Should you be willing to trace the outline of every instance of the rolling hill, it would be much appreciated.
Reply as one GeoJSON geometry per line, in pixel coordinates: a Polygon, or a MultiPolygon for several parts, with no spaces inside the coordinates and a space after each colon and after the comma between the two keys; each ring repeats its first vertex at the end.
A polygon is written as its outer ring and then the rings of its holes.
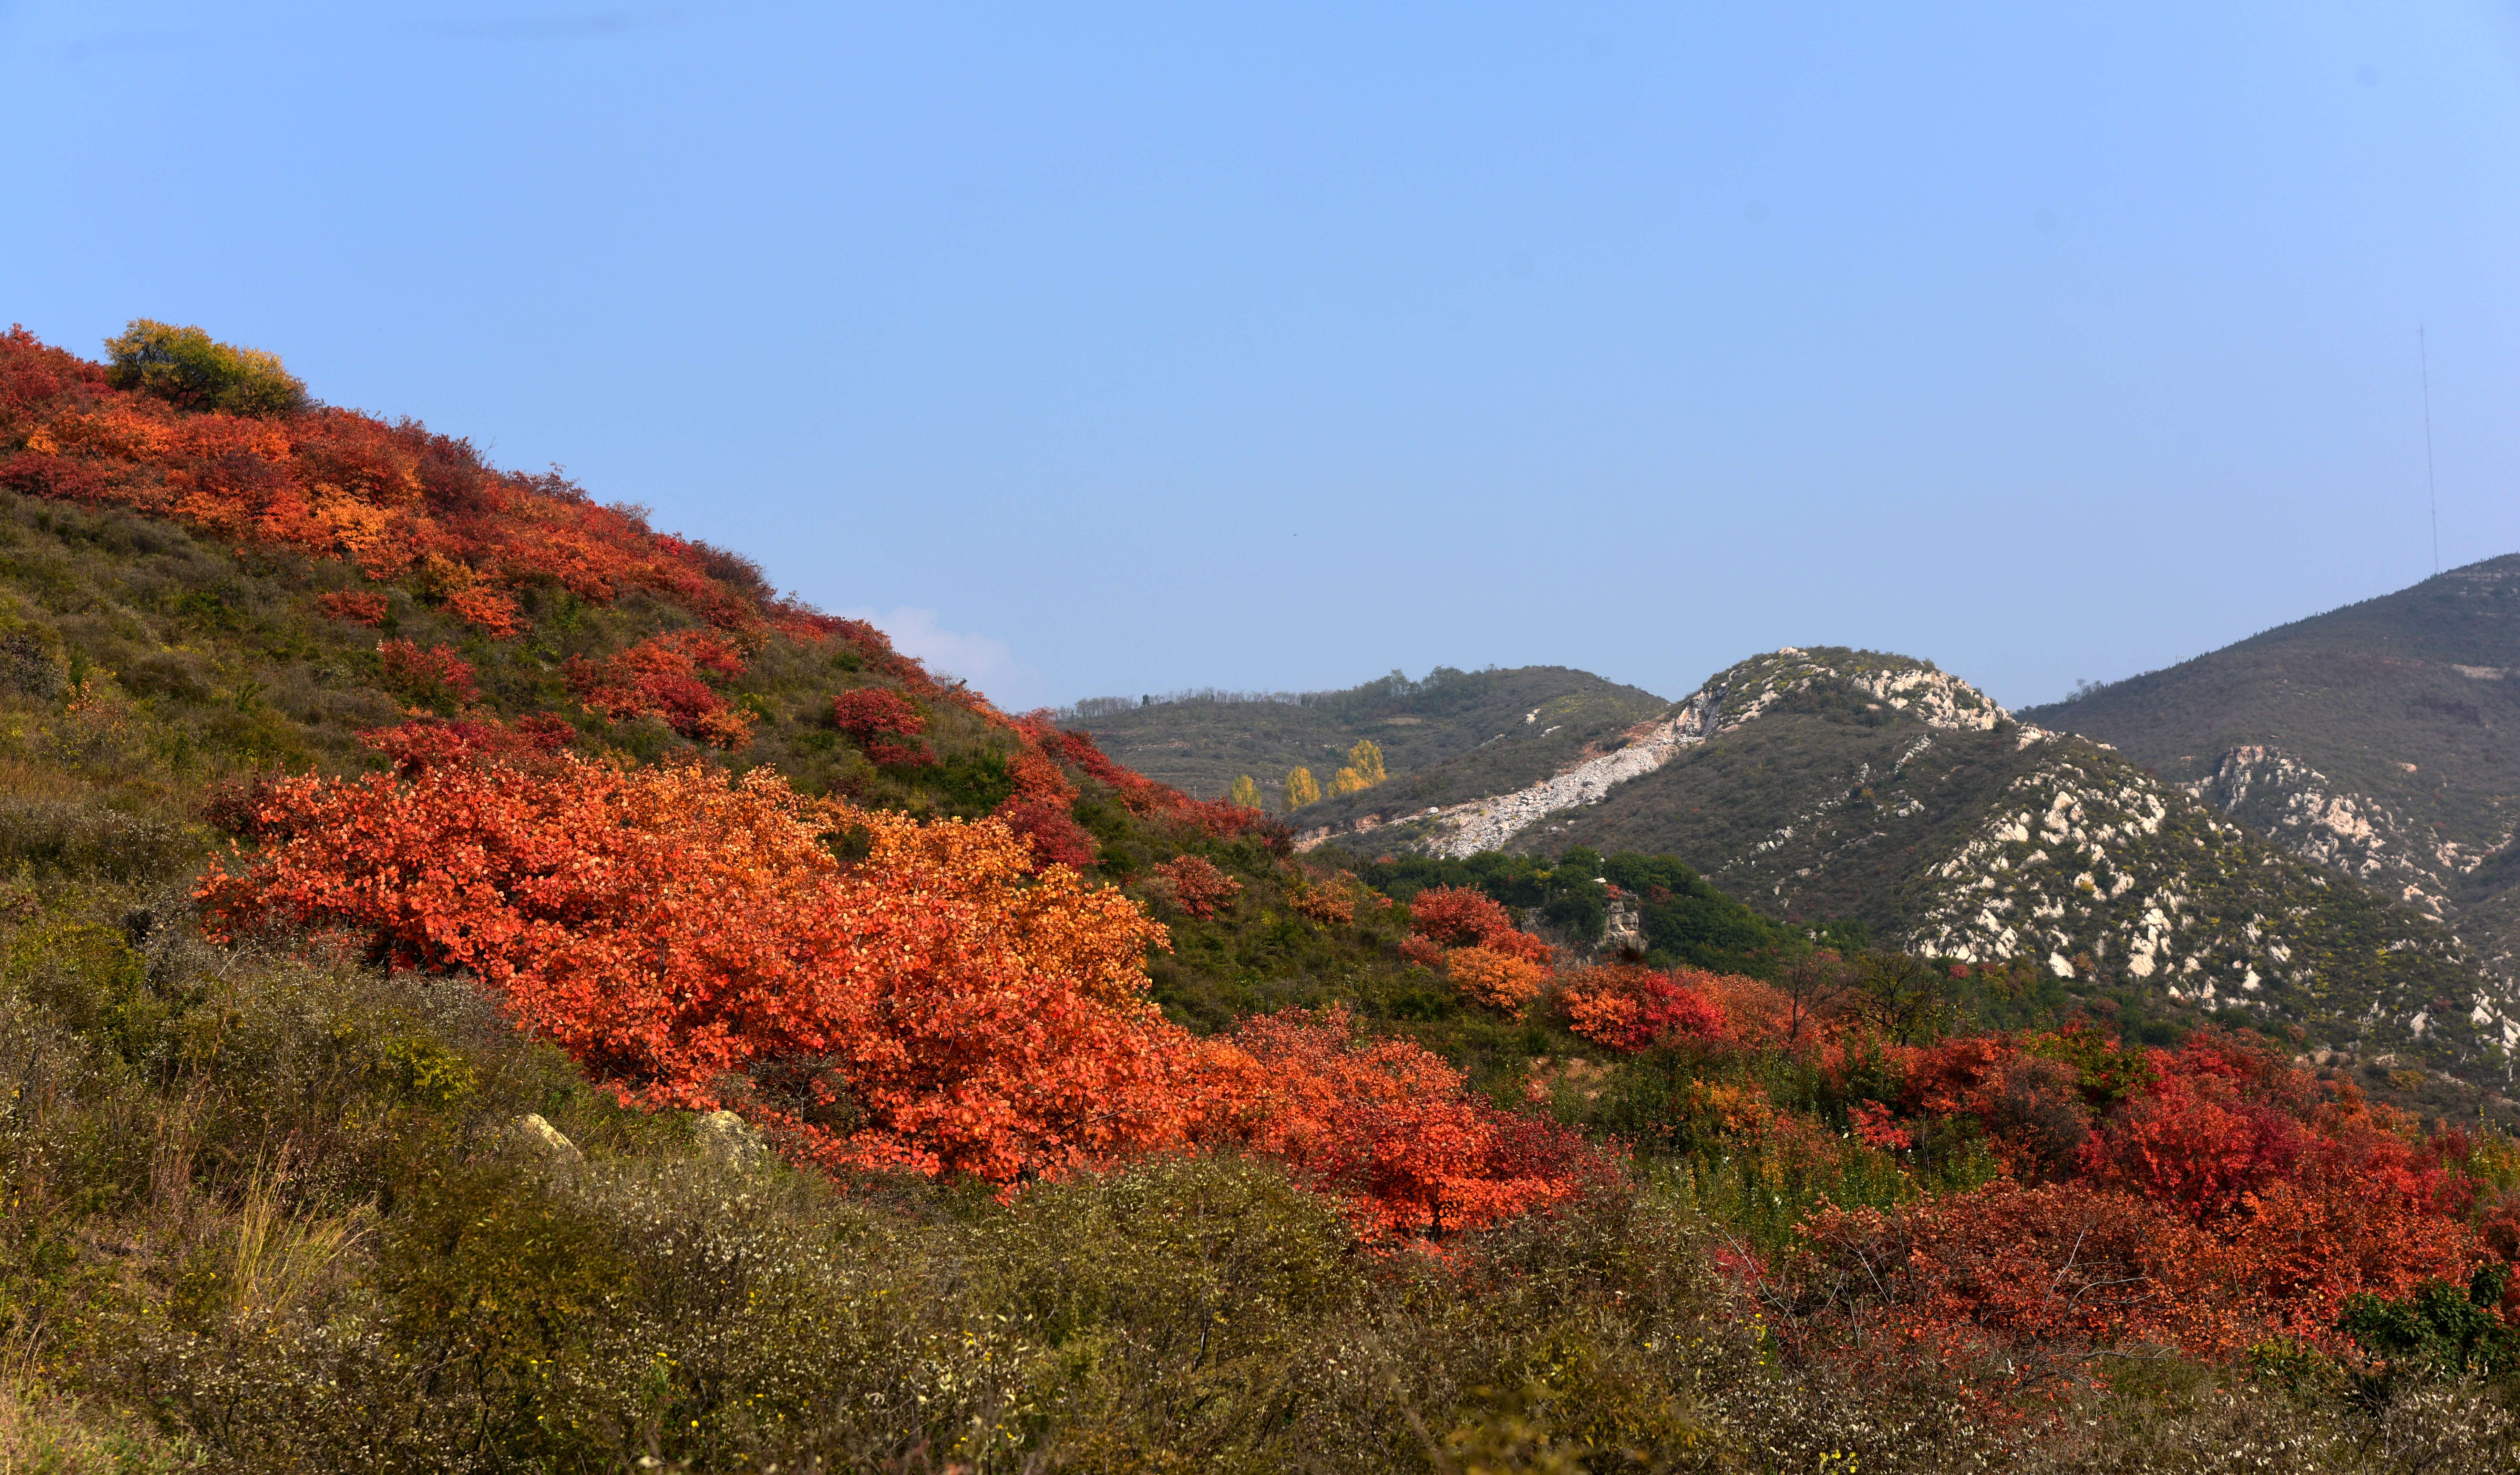
{"type": "Polygon", "coordinates": [[[1387,770],[1396,778],[1475,753],[1457,771],[1477,773],[1481,782],[1512,786],[1545,776],[1581,756],[1585,749],[1668,707],[1661,696],[1568,668],[1542,666],[1469,671],[1439,667],[1415,683],[1400,673],[1345,691],[1300,693],[1197,693],[1161,698],[1094,698],[1058,714],[1063,725],[1091,733],[1102,749],[1139,772],[1193,794],[1221,797],[1238,777],[1252,777],[1272,812],[1284,811],[1283,777],[1292,767],[1307,767],[1325,786],[1356,741],[1370,738],[1382,749],[1387,770]]]}

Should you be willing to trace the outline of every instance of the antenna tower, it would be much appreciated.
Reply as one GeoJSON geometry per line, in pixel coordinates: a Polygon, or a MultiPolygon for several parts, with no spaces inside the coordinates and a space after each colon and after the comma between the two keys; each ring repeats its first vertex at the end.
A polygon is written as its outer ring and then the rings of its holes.
{"type": "Polygon", "coordinates": [[[2423,325],[2419,325],[2419,366],[2422,379],[2427,473],[2428,509],[2430,514],[2433,562],[2436,576],[2441,572],[2438,525],[2438,507],[2435,480],[2433,445],[2429,410],[2428,349],[2423,325]]]}

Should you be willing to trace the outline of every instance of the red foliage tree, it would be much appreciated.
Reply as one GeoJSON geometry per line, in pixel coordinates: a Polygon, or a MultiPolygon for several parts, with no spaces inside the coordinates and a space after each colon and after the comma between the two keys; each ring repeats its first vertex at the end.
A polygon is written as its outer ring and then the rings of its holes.
{"type": "Polygon", "coordinates": [[[650,638],[606,660],[594,663],[575,656],[566,663],[565,678],[588,711],[617,722],[654,715],[684,737],[730,750],[742,747],[750,738],[750,718],[728,704],[702,678],[703,671],[723,677],[741,676],[744,668],[741,650],[731,639],[713,631],[684,630],[650,638]]]}
{"type": "MultiPolygon", "coordinates": [[[[2087,1030],[2027,1039],[1965,1038],[1891,1056],[1905,1077],[1901,1107],[1917,1118],[1971,1117],[1983,1126],[2012,1176],[2074,1175],[2031,1191],[2010,1184],[1929,1201],[1891,1216],[1822,1213],[1805,1227],[1822,1252],[1814,1288],[1885,1319],[1909,1340],[2030,1360],[2022,1364],[2056,1372],[2095,1349],[2147,1341],[2213,1358],[2276,1335],[2339,1351],[2338,1314],[2358,1292],[2403,1300],[2430,1279],[2462,1279],[2487,1247],[2461,1213],[2466,1198],[2443,1165],[2451,1146],[2418,1146],[2408,1124],[2368,1108],[2351,1092],[2322,1101],[2314,1081],[2258,1041],[2207,1029],[2177,1052],[2153,1050],[2138,1071],[2087,1030]]],[[[1868,1144],[1889,1146],[1908,1131],[1868,1102],[1852,1113],[1868,1144]]]]}
{"type": "Polygon", "coordinates": [[[268,847],[240,872],[212,871],[201,892],[215,925],[231,931],[273,924],[352,930],[400,965],[472,970],[520,1021],[557,1042],[629,1101],[701,1109],[732,1101],[788,1135],[801,1153],[835,1166],[896,1165],[1012,1182],[1182,1142],[1189,1129],[1179,1038],[1144,998],[1143,952],[1165,934],[1116,892],[1087,889],[1063,868],[1037,870],[1015,839],[994,824],[919,826],[900,816],[802,798],[767,772],[738,780],[698,768],[623,772],[557,752],[531,768],[431,760],[410,779],[285,780],[266,790],[256,816],[268,847]],[[819,840],[838,828],[872,834],[867,860],[845,869],[819,840]]]}
{"type": "Polygon", "coordinates": [[[1924,1345],[1956,1363],[2004,1369],[1998,1377],[2016,1386],[2083,1375],[2092,1353],[2153,1346],[2212,1357],[2242,1347],[2253,1326],[2210,1274],[2212,1245],[2202,1234],[2130,1194],[2076,1183],[2030,1188],[2002,1182],[1970,1192],[1946,1195],[1894,1211],[1823,1209],[1804,1224],[1805,1259],[1794,1271],[1815,1328],[1844,1328],[1905,1348],[1924,1345]]]}
{"type": "Polygon", "coordinates": [[[841,693],[832,699],[832,718],[834,727],[859,741],[872,761],[884,765],[917,766],[934,762],[934,756],[920,737],[926,729],[928,718],[897,692],[888,688],[871,687],[841,693]]]}
{"type": "Polygon", "coordinates": [[[1105,784],[1130,813],[1183,826],[1212,838],[1230,838],[1255,827],[1266,818],[1258,810],[1238,807],[1222,801],[1201,801],[1128,769],[1102,754],[1089,734],[1058,729],[1045,712],[1036,712],[1014,720],[1014,726],[1029,748],[1105,784]]]}
{"type": "Polygon", "coordinates": [[[517,588],[547,583],[603,603],[639,589],[667,600],[713,626],[821,638],[841,623],[771,595],[748,564],[703,545],[652,531],[635,511],[599,505],[562,478],[496,471],[466,442],[346,410],[318,407],[273,419],[197,412],[108,383],[105,370],[14,329],[0,339],[0,484],[31,494],[126,507],[239,542],[289,547],[351,562],[377,581],[400,582],[496,637],[518,629],[517,588]]]}
{"type": "Polygon", "coordinates": [[[407,699],[426,702],[446,698],[469,704],[479,700],[473,667],[456,650],[443,645],[422,648],[409,640],[398,639],[382,642],[377,648],[382,666],[386,688],[407,699]]]}
{"type": "Polygon", "coordinates": [[[1409,904],[1413,931],[1443,948],[1480,947],[1499,954],[1545,965],[1554,959],[1552,947],[1516,928],[1508,910],[1475,888],[1440,886],[1420,891],[1409,904]]]}
{"type": "Polygon", "coordinates": [[[1609,964],[1583,969],[1565,980],[1559,1002],[1575,1033],[1616,1050],[1633,1052],[1677,1040],[1718,1041],[1725,1037],[1728,1029],[1722,1009],[1710,996],[1688,981],[1689,969],[1678,975],[1631,964],[1609,964]]]}
{"type": "Polygon", "coordinates": [[[324,594],[319,599],[319,604],[329,616],[352,624],[373,627],[382,622],[388,611],[388,602],[384,596],[371,592],[337,591],[324,594]]]}
{"type": "Polygon", "coordinates": [[[1521,1017],[1528,1004],[1545,991],[1551,977],[1548,968],[1522,956],[1497,951],[1485,945],[1451,949],[1442,954],[1444,970],[1457,987],[1472,999],[1521,1017]]]}
{"type": "Polygon", "coordinates": [[[1201,1041],[1167,1023],[1147,998],[1146,952],[1167,934],[1116,890],[1088,888],[1066,867],[1041,867],[1017,837],[994,822],[916,824],[903,816],[803,797],[762,770],[739,779],[698,767],[628,771],[590,762],[495,724],[419,724],[376,737],[398,770],[354,780],[280,779],[249,797],[260,855],[208,873],[199,893],[217,936],[276,926],[347,931],[398,966],[471,970],[521,1023],[559,1044],[626,1101],[699,1109],[729,1103],[771,1128],[795,1155],[832,1167],[970,1173],[1004,1185],[1201,1142],[1270,1156],[1345,1203],[1364,1236],[1379,1241],[1438,1236],[1566,1197],[1599,1165],[1570,1133],[1496,1113],[1445,1063],[1411,1044],[1357,1041],[1344,1018],[1258,1020],[1231,1041],[1201,1041]],[[844,866],[822,841],[837,829],[868,836],[866,857],[844,866]]]}
{"type": "Polygon", "coordinates": [[[1243,887],[1238,878],[1228,875],[1204,858],[1193,855],[1184,855],[1151,868],[1168,886],[1177,905],[1189,916],[1204,918],[1213,916],[1220,907],[1230,905],[1243,887]]]}

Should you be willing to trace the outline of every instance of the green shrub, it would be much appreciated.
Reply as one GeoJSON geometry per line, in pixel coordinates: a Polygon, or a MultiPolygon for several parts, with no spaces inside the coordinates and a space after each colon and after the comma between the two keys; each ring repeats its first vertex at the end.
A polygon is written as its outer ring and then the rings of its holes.
{"type": "Polygon", "coordinates": [[[111,361],[108,380],[118,388],[142,390],[184,408],[268,418],[303,413],[312,404],[301,380],[287,372],[278,356],[265,351],[218,342],[198,327],[181,327],[138,318],[106,344],[111,361]]]}
{"type": "Polygon", "coordinates": [[[187,868],[199,852],[198,840],[183,826],[62,800],[0,798],[0,872],[24,865],[39,873],[130,882],[159,879],[187,868]]]}

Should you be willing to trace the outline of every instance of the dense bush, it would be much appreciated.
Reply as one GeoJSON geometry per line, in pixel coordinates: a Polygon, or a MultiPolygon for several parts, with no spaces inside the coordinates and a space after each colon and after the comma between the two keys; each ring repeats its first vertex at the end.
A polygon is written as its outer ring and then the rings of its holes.
{"type": "Polygon", "coordinates": [[[302,381],[286,372],[279,357],[265,351],[216,342],[203,330],[139,319],[106,344],[112,365],[107,380],[118,388],[141,391],[187,409],[216,411],[243,416],[277,418],[304,412],[311,404],[302,381]]]}

